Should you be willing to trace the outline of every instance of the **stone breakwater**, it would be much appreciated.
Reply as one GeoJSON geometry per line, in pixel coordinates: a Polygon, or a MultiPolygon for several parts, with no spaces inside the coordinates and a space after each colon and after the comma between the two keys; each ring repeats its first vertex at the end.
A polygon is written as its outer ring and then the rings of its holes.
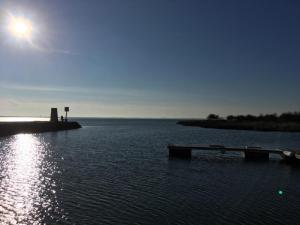
{"type": "Polygon", "coordinates": [[[0,137],[2,136],[6,136],[21,133],[35,133],[50,132],[75,129],[81,128],[81,125],[77,122],[56,122],[58,123],[40,121],[36,121],[34,122],[0,122],[0,137]]]}

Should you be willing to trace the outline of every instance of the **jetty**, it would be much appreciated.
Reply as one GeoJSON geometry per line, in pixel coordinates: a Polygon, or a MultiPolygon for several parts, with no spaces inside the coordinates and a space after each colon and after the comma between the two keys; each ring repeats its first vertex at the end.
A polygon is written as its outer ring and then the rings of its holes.
{"type": "MultiPolygon", "coordinates": [[[[74,122],[68,121],[67,117],[59,122],[58,117],[57,108],[52,108],[51,111],[51,116],[49,121],[43,121],[21,122],[0,122],[0,137],[12,135],[20,133],[35,133],[50,132],[75,129],[81,128],[81,126],[78,122],[72,121],[74,122]]],[[[69,107],[66,107],[65,110],[69,111],[69,107]]]]}
{"type": "Polygon", "coordinates": [[[36,133],[49,132],[67,130],[81,128],[80,124],[76,122],[69,122],[63,123],[61,122],[55,123],[44,121],[35,121],[33,122],[1,122],[0,125],[0,137],[12,135],[20,133],[36,133]]]}
{"type": "Polygon", "coordinates": [[[192,158],[192,150],[215,151],[224,154],[227,152],[240,152],[242,156],[246,159],[263,160],[268,160],[270,154],[276,154],[280,155],[283,159],[291,161],[300,161],[300,152],[296,150],[271,149],[268,149],[254,146],[236,147],[226,147],[222,145],[188,145],[184,146],[180,145],[168,145],[169,155],[170,157],[185,158],[192,158]]]}

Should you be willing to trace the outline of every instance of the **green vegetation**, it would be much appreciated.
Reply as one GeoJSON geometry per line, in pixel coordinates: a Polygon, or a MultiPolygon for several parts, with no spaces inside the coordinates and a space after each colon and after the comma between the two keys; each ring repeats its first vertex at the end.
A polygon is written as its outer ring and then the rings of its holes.
{"type": "MultiPolygon", "coordinates": [[[[256,122],[260,121],[271,122],[299,122],[300,124],[300,112],[289,112],[285,113],[280,114],[282,115],[272,114],[266,114],[264,115],[262,114],[258,116],[250,115],[238,115],[236,116],[230,115],[226,117],[226,120],[231,121],[251,121],[256,122]]],[[[218,115],[214,114],[209,114],[207,118],[209,120],[216,119],[218,119],[225,120],[218,115]]]]}
{"type": "Polygon", "coordinates": [[[208,120],[212,120],[221,119],[219,115],[213,114],[209,114],[207,118],[208,120]]]}

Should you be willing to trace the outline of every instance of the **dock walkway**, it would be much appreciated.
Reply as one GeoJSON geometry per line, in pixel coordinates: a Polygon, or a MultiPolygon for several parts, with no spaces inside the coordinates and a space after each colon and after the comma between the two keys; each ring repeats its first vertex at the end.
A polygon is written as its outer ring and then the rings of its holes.
{"type": "Polygon", "coordinates": [[[259,147],[254,146],[236,147],[226,147],[222,145],[188,145],[184,146],[180,145],[168,145],[169,153],[169,157],[174,157],[191,158],[192,154],[192,150],[201,150],[218,151],[224,154],[224,153],[229,152],[241,152],[242,155],[247,159],[269,159],[269,154],[278,154],[282,156],[284,156],[284,152],[288,151],[288,152],[292,153],[289,155],[295,155],[296,151],[291,150],[273,149],[267,149],[259,147]]]}

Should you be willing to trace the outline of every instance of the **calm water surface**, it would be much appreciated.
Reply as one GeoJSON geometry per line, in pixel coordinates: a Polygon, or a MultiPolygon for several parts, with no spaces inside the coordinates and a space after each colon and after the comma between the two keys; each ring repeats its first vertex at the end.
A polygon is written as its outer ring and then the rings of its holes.
{"type": "Polygon", "coordinates": [[[10,117],[0,116],[0,122],[22,122],[39,121],[49,121],[50,119],[51,118],[43,117],[10,117]]]}
{"type": "Polygon", "coordinates": [[[234,131],[183,127],[175,124],[174,120],[132,120],[110,119],[78,119],[84,127],[78,130],[39,134],[20,134],[0,139],[0,224],[74,224],[78,225],[105,224],[146,224],[202,224],[206,225],[221,224],[274,224],[295,225],[300,224],[300,167],[280,163],[278,156],[272,156],[270,162],[246,162],[237,154],[213,154],[194,152],[192,160],[169,160],[166,147],[168,143],[189,144],[198,143],[221,144],[233,146],[248,145],[258,145],[266,147],[274,147],[295,148],[300,147],[300,134],[275,132],[267,133],[247,131],[234,131]],[[283,190],[283,195],[278,195],[278,190],[283,190]]]}

